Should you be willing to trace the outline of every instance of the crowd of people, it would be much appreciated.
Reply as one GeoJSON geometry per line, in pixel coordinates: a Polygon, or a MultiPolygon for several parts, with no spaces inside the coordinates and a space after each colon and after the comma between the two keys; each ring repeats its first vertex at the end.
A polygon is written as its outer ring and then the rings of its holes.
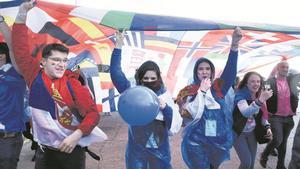
{"type": "MultiPolygon", "coordinates": [[[[179,92],[177,97],[174,101],[163,80],[158,64],[150,60],[142,63],[135,73],[135,85],[147,87],[157,96],[159,103],[159,111],[154,120],[147,124],[138,126],[128,124],[128,139],[125,156],[126,169],[171,169],[171,149],[169,141],[169,137],[178,133],[182,127],[183,131],[181,146],[182,158],[189,169],[217,169],[226,160],[230,160],[230,150],[233,146],[240,160],[239,169],[254,169],[254,165],[257,154],[257,145],[266,143],[266,147],[260,157],[260,164],[263,168],[267,167],[269,155],[278,152],[277,169],[295,169],[300,168],[300,126],[297,127],[292,150],[292,158],[288,166],[284,165],[287,146],[287,140],[294,125],[293,115],[295,116],[299,101],[300,73],[289,73],[289,65],[286,60],[280,61],[276,66],[270,78],[265,79],[257,72],[248,72],[237,82],[237,67],[239,42],[243,37],[242,29],[238,27],[233,31],[231,47],[225,67],[220,77],[216,77],[215,67],[212,61],[204,57],[199,58],[195,63],[192,76],[193,80],[179,92]]],[[[99,124],[100,115],[94,100],[87,86],[80,83],[78,73],[67,70],[69,49],[64,45],[57,43],[48,44],[43,49],[41,57],[32,57],[29,48],[28,28],[25,24],[28,11],[34,7],[34,1],[29,1],[20,5],[18,13],[11,31],[5,21],[4,17],[0,15],[0,30],[6,42],[0,42],[0,169],[16,169],[23,143],[22,133],[33,141],[33,148],[36,152],[35,159],[35,169],[86,169],[86,147],[95,142],[99,142],[105,140],[105,135],[94,128],[99,124]],[[28,86],[28,103],[31,109],[24,111],[24,98],[28,86]],[[33,136],[30,134],[30,125],[33,131],[33,136]],[[31,114],[25,119],[24,113],[31,114]]],[[[113,84],[120,94],[133,86],[127,78],[121,67],[122,49],[125,31],[117,31],[115,47],[112,53],[110,65],[110,73],[113,84]]]]}

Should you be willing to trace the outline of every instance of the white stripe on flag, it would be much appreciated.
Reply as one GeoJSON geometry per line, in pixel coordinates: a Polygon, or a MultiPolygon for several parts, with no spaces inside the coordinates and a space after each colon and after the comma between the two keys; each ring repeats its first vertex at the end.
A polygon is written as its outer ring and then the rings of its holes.
{"type": "Polygon", "coordinates": [[[57,20],[50,16],[44,11],[39,8],[35,7],[33,9],[28,12],[27,21],[26,19],[26,24],[34,33],[38,33],[44,26],[47,22],[57,22],[57,20]]]}
{"type": "Polygon", "coordinates": [[[102,104],[102,92],[100,82],[100,78],[98,77],[92,77],[92,82],[94,87],[94,91],[96,104],[102,104]]]}
{"type": "Polygon", "coordinates": [[[141,40],[142,42],[141,37],[141,33],[140,32],[136,32],[137,48],[138,46],[138,48],[142,48],[141,40]]]}
{"type": "Polygon", "coordinates": [[[198,42],[210,31],[186,31],[186,32],[181,40],[182,41],[194,42],[198,42]]]}
{"type": "Polygon", "coordinates": [[[96,9],[85,7],[76,7],[78,8],[74,8],[70,13],[70,15],[86,19],[90,21],[97,22],[95,23],[100,23],[108,11],[106,10],[102,10],[96,9]]]}

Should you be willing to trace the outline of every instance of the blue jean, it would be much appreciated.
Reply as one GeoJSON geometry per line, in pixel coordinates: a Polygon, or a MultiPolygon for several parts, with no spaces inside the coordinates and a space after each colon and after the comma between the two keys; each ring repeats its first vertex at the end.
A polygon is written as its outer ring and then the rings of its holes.
{"type": "Polygon", "coordinates": [[[283,167],[285,159],[287,143],[287,140],[289,136],[292,129],[293,129],[294,125],[293,117],[292,116],[286,117],[276,116],[274,115],[269,118],[269,120],[271,125],[271,129],[273,134],[273,139],[267,145],[265,149],[262,154],[262,158],[267,159],[272,149],[277,148],[278,152],[278,156],[277,167],[283,167]]]}
{"type": "Polygon", "coordinates": [[[16,135],[18,136],[7,138],[0,138],[0,168],[3,169],[16,169],[19,158],[20,153],[23,145],[23,141],[22,136],[21,134],[16,135]]]}
{"type": "Polygon", "coordinates": [[[257,142],[255,136],[254,131],[250,132],[243,132],[238,136],[236,135],[234,143],[234,147],[236,151],[241,163],[240,164],[239,169],[252,169],[254,168],[255,158],[257,150],[257,142]]]}

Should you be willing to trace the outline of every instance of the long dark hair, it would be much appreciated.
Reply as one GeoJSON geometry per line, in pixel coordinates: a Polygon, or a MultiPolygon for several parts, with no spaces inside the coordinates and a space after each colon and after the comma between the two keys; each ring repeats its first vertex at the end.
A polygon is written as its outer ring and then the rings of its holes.
{"type": "Polygon", "coordinates": [[[144,76],[147,71],[152,71],[156,72],[157,77],[161,87],[162,85],[163,87],[163,82],[161,77],[161,73],[159,67],[155,62],[151,61],[147,61],[143,63],[137,70],[135,75],[135,79],[137,84],[140,85],[142,84],[142,80],[144,76]]]}

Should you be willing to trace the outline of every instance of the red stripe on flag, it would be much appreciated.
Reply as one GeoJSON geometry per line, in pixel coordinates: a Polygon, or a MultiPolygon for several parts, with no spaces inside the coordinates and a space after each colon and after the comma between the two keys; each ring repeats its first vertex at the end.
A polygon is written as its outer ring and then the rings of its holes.
{"type": "Polygon", "coordinates": [[[163,47],[153,46],[145,45],[145,49],[153,50],[156,51],[163,52],[173,55],[175,50],[168,48],[163,47]]]}
{"type": "Polygon", "coordinates": [[[114,87],[113,83],[110,81],[103,81],[99,82],[101,83],[101,88],[104,89],[110,89],[114,87]]]}
{"type": "Polygon", "coordinates": [[[69,13],[76,7],[74,6],[62,4],[53,3],[42,1],[38,1],[36,7],[37,7],[45,11],[47,11],[48,15],[56,19],[57,18],[66,18],[70,17],[69,13]]]}

